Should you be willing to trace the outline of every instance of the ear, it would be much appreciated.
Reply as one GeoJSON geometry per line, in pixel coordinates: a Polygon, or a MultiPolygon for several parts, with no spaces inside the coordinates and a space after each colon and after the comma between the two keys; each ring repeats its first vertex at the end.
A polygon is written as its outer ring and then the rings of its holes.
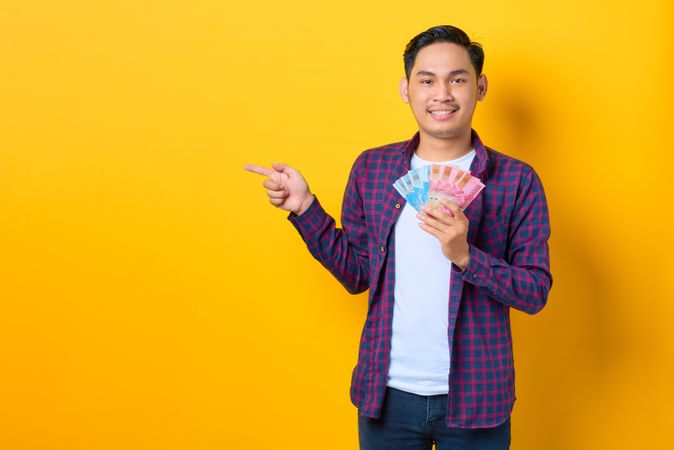
{"type": "Polygon", "coordinates": [[[481,74],[479,78],[478,79],[478,88],[477,97],[478,101],[482,101],[485,97],[487,92],[488,86],[488,82],[487,78],[485,74],[481,74]]]}
{"type": "Polygon", "coordinates": [[[400,95],[404,103],[409,103],[408,88],[408,82],[405,76],[400,81],[400,85],[399,87],[400,91],[400,95]]]}

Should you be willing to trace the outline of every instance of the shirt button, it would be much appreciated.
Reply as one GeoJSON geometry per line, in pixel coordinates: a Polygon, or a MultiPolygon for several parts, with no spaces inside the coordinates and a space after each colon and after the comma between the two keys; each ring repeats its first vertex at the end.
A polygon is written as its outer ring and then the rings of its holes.
{"type": "Polygon", "coordinates": [[[477,277],[477,274],[473,274],[472,278],[475,279],[477,279],[478,275],[477,277]]]}
{"type": "Polygon", "coordinates": [[[401,206],[398,202],[395,206],[396,209],[400,209],[401,207],[401,206]]]}
{"type": "Polygon", "coordinates": [[[380,249],[383,254],[385,251],[385,247],[383,246],[381,246],[380,249]]]}

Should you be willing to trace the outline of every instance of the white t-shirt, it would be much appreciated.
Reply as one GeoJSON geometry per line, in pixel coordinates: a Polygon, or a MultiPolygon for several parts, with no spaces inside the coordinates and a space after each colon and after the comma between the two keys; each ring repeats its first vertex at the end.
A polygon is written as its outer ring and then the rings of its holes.
{"type": "MultiPolygon", "coordinates": [[[[443,254],[437,239],[419,227],[415,209],[408,202],[404,207],[395,226],[395,296],[388,386],[420,395],[448,394],[448,380],[451,355],[448,340],[448,310],[451,263],[443,254]]],[[[430,164],[452,165],[468,171],[475,154],[474,150],[459,159],[436,163],[421,160],[415,153],[411,161],[411,169],[430,164]]]]}

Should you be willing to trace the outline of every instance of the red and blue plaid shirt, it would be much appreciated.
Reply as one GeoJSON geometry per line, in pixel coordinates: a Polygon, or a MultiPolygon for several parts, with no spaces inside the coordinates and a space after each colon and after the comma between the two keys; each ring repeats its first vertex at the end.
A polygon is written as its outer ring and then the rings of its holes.
{"type": "MultiPolygon", "coordinates": [[[[472,141],[476,153],[470,171],[487,186],[464,211],[470,223],[467,238],[470,248],[470,262],[463,272],[453,265],[448,302],[448,337],[451,354],[449,380],[449,397],[446,420],[448,426],[467,428],[492,427],[505,422],[510,416],[514,402],[514,369],[509,311],[511,307],[533,315],[544,307],[552,282],[549,266],[548,240],[550,233],[548,210],[543,187],[535,171],[527,164],[485,147],[473,130],[472,141]]],[[[352,293],[360,293],[369,288],[368,312],[361,339],[358,361],[352,375],[351,398],[362,416],[380,418],[387,382],[391,342],[395,277],[394,225],[404,205],[404,199],[393,189],[393,182],[409,171],[411,158],[419,142],[418,132],[411,140],[364,151],[354,163],[346,189],[342,211],[342,229],[336,227],[334,219],[325,212],[317,199],[302,216],[289,215],[290,220],[298,230],[312,254],[352,293]]]]}

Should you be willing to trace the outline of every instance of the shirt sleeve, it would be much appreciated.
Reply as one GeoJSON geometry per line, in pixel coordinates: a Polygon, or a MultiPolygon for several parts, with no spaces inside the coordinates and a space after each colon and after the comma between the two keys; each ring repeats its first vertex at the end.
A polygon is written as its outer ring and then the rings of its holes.
{"type": "Polygon", "coordinates": [[[337,228],[335,221],[322,207],[317,197],[309,208],[300,216],[291,213],[288,218],[298,231],[306,244],[310,252],[350,293],[355,294],[365,291],[369,286],[369,277],[370,271],[368,251],[368,238],[365,215],[362,198],[358,188],[359,182],[359,158],[352,169],[344,196],[342,210],[342,228],[337,228]]]}
{"type": "Polygon", "coordinates": [[[474,245],[470,245],[470,262],[463,272],[454,265],[452,269],[454,276],[462,277],[464,281],[472,284],[486,291],[491,298],[516,309],[532,314],[539,312],[545,306],[552,283],[552,277],[550,272],[548,239],[550,235],[549,215],[542,183],[532,168],[524,175],[511,219],[508,236],[503,236],[509,240],[506,261],[481,250],[474,245]]]}

